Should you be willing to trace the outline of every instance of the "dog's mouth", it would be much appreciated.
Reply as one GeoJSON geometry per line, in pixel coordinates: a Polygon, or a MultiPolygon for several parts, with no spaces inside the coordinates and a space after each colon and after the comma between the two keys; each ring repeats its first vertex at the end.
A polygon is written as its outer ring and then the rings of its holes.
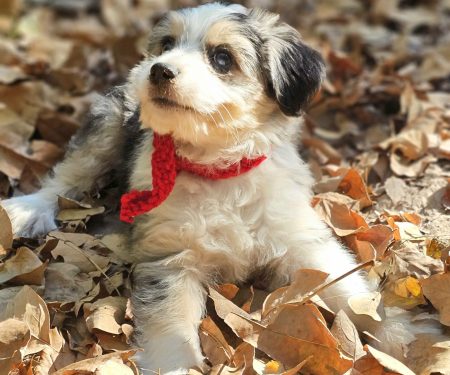
{"type": "Polygon", "coordinates": [[[160,107],[180,109],[190,111],[195,111],[195,109],[191,107],[180,104],[172,100],[162,97],[155,97],[151,100],[155,103],[160,107]]]}

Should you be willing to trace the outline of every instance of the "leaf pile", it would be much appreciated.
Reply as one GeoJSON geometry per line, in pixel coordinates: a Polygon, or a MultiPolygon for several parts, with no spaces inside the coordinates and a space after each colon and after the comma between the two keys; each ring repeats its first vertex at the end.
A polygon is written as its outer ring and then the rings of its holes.
{"type": "MultiPolygon", "coordinates": [[[[268,7],[300,30],[305,40],[321,51],[327,63],[328,77],[306,115],[300,151],[316,177],[312,205],[340,239],[364,264],[374,260],[374,265],[365,269],[380,283],[380,294],[348,300],[353,312],[378,318],[379,303],[410,310],[416,322],[434,320],[448,329],[450,325],[450,47],[450,2],[446,0],[338,0],[299,1],[247,0],[246,5],[268,7]]],[[[3,0],[0,5],[0,198],[38,190],[43,177],[63,155],[66,142],[76,132],[96,94],[124,80],[130,67],[140,60],[150,28],[169,7],[196,5],[196,0],[78,0],[3,0]]],[[[108,191],[101,193],[101,200],[88,197],[80,203],[60,196],[59,230],[39,239],[13,238],[9,218],[0,208],[0,374],[138,374],[130,344],[133,328],[130,306],[130,267],[116,256],[122,240],[106,228],[117,203],[108,199],[108,191]]],[[[423,335],[410,345],[406,366],[363,342],[351,320],[341,311],[331,311],[315,293],[332,281],[319,270],[298,270],[292,285],[269,293],[252,286],[223,285],[209,291],[208,316],[203,320],[198,334],[212,374],[413,374],[450,374],[450,336],[423,335]]]]}

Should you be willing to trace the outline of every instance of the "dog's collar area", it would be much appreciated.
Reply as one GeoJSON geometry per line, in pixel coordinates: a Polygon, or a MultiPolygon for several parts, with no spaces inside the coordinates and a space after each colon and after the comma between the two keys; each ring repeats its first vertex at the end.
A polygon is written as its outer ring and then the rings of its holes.
{"type": "Polygon", "coordinates": [[[122,195],[121,202],[120,219],[125,222],[130,223],[134,222],[134,217],[148,212],[165,201],[172,191],[174,187],[177,174],[181,171],[185,171],[209,179],[215,180],[231,178],[238,176],[247,172],[261,164],[267,157],[263,155],[253,158],[244,158],[239,161],[225,168],[220,168],[213,165],[207,165],[194,163],[183,157],[177,156],[173,138],[169,135],[160,135],[154,132],[153,141],[153,151],[151,159],[152,171],[152,190],[148,190],[140,191],[134,190],[122,195]]]}

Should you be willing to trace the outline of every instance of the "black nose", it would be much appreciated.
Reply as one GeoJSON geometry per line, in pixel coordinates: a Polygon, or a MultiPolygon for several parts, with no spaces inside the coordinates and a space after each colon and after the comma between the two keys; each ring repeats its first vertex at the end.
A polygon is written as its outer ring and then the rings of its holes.
{"type": "Polygon", "coordinates": [[[171,80],[175,78],[178,74],[179,73],[177,68],[173,66],[167,64],[159,63],[155,63],[151,68],[150,75],[150,79],[151,83],[156,84],[160,84],[171,80]]]}

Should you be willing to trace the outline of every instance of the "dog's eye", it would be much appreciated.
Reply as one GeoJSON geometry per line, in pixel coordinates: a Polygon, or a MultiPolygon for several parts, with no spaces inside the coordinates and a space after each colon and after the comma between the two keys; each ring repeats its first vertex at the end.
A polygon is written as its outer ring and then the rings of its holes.
{"type": "Polygon", "coordinates": [[[224,49],[218,49],[213,52],[210,58],[213,66],[218,72],[223,73],[227,73],[230,71],[233,64],[233,60],[232,56],[229,51],[228,51],[224,49]]]}
{"type": "Polygon", "coordinates": [[[170,36],[165,36],[161,41],[161,45],[162,51],[163,53],[168,51],[172,49],[175,45],[175,40],[174,38],[170,36]]]}

